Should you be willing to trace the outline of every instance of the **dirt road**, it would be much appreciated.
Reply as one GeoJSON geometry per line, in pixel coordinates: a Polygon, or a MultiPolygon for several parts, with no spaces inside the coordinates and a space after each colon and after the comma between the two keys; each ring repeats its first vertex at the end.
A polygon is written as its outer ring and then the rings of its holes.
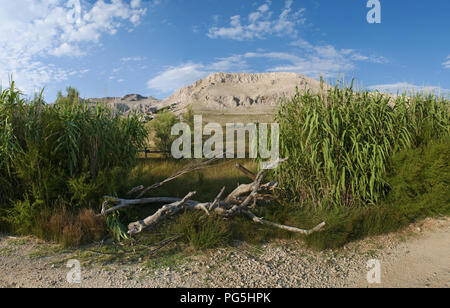
{"type": "Polygon", "coordinates": [[[446,287],[450,287],[450,218],[429,219],[413,225],[399,233],[370,238],[350,244],[341,249],[318,252],[309,250],[300,242],[279,242],[258,247],[238,242],[234,246],[195,255],[185,259],[178,259],[156,267],[144,262],[132,262],[110,263],[99,260],[80,259],[82,280],[80,284],[69,284],[65,278],[70,269],[66,267],[67,260],[78,257],[81,253],[62,251],[55,245],[46,244],[33,238],[20,238],[3,235],[0,239],[0,287],[446,287]],[[379,260],[381,267],[381,284],[368,284],[366,276],[368,272],[367,263],[370,259],[379,260]]]}

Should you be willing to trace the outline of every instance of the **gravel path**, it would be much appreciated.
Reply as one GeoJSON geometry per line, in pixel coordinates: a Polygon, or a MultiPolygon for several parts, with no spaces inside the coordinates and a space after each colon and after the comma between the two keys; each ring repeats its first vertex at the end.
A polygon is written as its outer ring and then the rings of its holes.
{"type": "Polygon", "coordinates": [[[450,287],[450,218],[436,220],[428,219],[413,225],[399,233],[370,238],[352,243],[341,249],[317,252],[306,248],[301,242],[278,242],[258,247],[239,242],[233,247],[220,249],[194,256],[189,260],[166,267],[152,268],[138,262],[131,264],[105,264],[81,261],[82,284],[69,284],[66,280],[66,274],[70,269],[66,268],[66,261],[74,256],[69,253],[57,252],[56,246],[43,243],[33,238],[20,238],[4,235],[0,237],[0,287],[195,287],[297,287],[450,287]],[[371,259],[381,260],[381,285],[369,285],[366,279],[367,273],[367,262],[371,259]],[[51,253],[43,254],[45,246],[51,253]]]}

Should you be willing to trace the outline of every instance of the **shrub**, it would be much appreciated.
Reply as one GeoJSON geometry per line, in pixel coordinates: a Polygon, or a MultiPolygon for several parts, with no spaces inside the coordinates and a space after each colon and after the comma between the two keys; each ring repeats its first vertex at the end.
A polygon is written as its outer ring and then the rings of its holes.
{"type": "Polygon", "coordinates": [[[160,150],[160,151],[169,152],[171,151],[171,146],[176,137],[171,135],[171,130],[174,125],[179,121],[175,115],[169,111],[165,111],[156,117],[156,119],[151,122],[151,126],[156,136],[154,136],[156,145],[160,150]]]}
{"type": "Polygon", "coordinates": [[[394,232],[407,225],[423,218],[450,215],[450,197],[448,193],[450,189],[450,139],[447,135],[443,140],[431,142],[416,149],[408,149],[401,151],[392,158],[392,171],[386,175],[386,180],[392,189],[386,198],[373,207],[361,208],[343,208],[331,210],[323,210],[313,213],[299,210],[291,212],[291,216],[308,220],[327,220],[327,226],[324,231],[310,236],[306,240],[311,246],[322,249],[339,247],[351,241],[368,236],[378,235],[390,232],[394,232]]]}
{"type": "MultiPolygon", "coordinates": [[[[99,103],[95,105],[81,99],[78,92],[72,88],[68,88],[66,97],[59,93],[55,104],[46,104],[42,98],[42,93],[30,101],[23,98],[21,93],[12,81],[10,87],[2,91],[0,97],[0,213],[1,229],[11,228],[21,233],[32,232],[36,219],[40,212],[48,211],[60,204],[59,200],[65,200],[64,206],[67,210],[68,220],[72,219],[70,215],[78,215],[83,208],[98,208],[103,194],[115,195],[119,192],[128,173],[135,165],[137,153],[143,146],[148,134],[143,123],[135,116],[122,117],[99,103]]],[[[80,226],[73,224],[57,234],[68,234],[84,227],[80,221],[80,226]]],[[[80,242],[75,237],[73,242],[80,242]]]]}
{"type": "Polygon", "coordinates": [[[301,94],[297,91],[296,97],[282,105],[277,117],[280,124],[280,138],[281,156],[291,158],[276,173],[280,186],[280,194],[291,201],[298,201],[316,206],[356,206],[376,204],[390,190],[385,175],[390,169],[390,157],[400,150],[418,146],[449,132],[449,101],[431,96],[399,97],[394,100],[389,96],[377,93],[361,92],[354,92],[352,87],[342,89],[337,86],[327,92],[323,91],[317,95],[307,92],[301,94]]]}
{"type": "Polygon", "coordinates": [[[387,176],[387,181],[392,188],[387,197],[383,202],[386,206],[391,207],[402,208],[404,214],[403,218],[409,221],[424,217],[450,214],[450,184],[450,135],[447,135],[439,140],[433,140],[426,145],[415,149],[404,150],[396,154],[392,159],[392,169],[387,176]]]}

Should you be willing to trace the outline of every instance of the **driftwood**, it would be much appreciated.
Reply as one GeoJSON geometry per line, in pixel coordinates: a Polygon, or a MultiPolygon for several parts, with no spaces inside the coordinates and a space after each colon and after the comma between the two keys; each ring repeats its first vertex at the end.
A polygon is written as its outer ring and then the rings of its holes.
{"type": "Polygon", "coordinates": [[[128,234],[133,235],[139,233],[145,228],[149,228],[155,225],[161,221],[161,220],[174,215],[182,209],[184,204],[194,195],[197,193],[195,192],[191,192],[180,201],[164,206],[158,210],[155,214],[144,219],[144,220],[129,224],[128,229],[129,229],[128,234]]]}
{"type": "MultiPolygon", "coordinates": [[[[192,165],[187,167],[165,180],[148,187],[144,191],[142,185],[130,191],[130,194],[142,191],[136,199],[121,199],[105,196],[105,200],[102,206],[102,210],[100,215],[104,216],[123,208],[136,205],[151,204],[166,204],[155,213],[143,220],[128,224],[128,234],[133,235],[138,234],[145,229],[153,227],[165,219],[178,214],[182,209],[203,211],[209,216],[211,212],[223,217],[231,217],[241,214],[246,215],[254,222],[301,234],[308,235],[319,231],[325,226],[324,222],[310,230],[306,230],[295,227],[283,225],[268,221],[253,214],[250,210],[256,207],[258,200],[267,200],[274,196],[270,193],[277,187],[278,183],[272,182],[262,184],[265,170],[264,169],[255,174],[239,164],[235,166],[254,182],[253,183],[240,185],[221,201],[222,196],[227,188],[223,187],[213,202],[202,203],[191,199],[197,192],[188,193],[183,199],[168,197],[140,198],[147,192],[152,189],[162,186],[166,183],[191,172],[206,168],[212,163],[218,160],[214,158],[200,163],[196,165],[192,165]],[[110,205],[114,206],[107,208],[110,205]]],[[[279,159],[267,167],[272,168],[288,159],[279,159]]]]}

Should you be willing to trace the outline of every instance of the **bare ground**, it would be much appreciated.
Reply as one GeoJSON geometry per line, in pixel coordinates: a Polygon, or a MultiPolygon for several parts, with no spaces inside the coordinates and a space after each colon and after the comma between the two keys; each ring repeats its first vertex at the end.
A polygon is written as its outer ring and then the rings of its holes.
{"type": "Polygon", "coordinates": [[[143,262],[117,262],[111,263],[86,259],[81,259],[82,284],[69,284],[66,280],[67,273],[70,269],[66,268],[67,260],[79,256],[81,251],[63,251],[56,245],[51,245],[30,237],[13,237],[6,235],[0,236],[0,287],[195,287],[364,287],[450,287],[450,217],[439,219],[428,219],[410,226],[401,232],[365,239],[348,245],[341,249],[317,252],[307,248],[300,242],[278,242],[260,246],[253,246],[243,243],[237,243],[232,247],[224,248],[198,254],[185,259],[177,259],[155,267],[143,262]],[[382,272],[380,285],[369,285],[367,281],[367,262],[371,259],[380,260],[382,272]]]}

